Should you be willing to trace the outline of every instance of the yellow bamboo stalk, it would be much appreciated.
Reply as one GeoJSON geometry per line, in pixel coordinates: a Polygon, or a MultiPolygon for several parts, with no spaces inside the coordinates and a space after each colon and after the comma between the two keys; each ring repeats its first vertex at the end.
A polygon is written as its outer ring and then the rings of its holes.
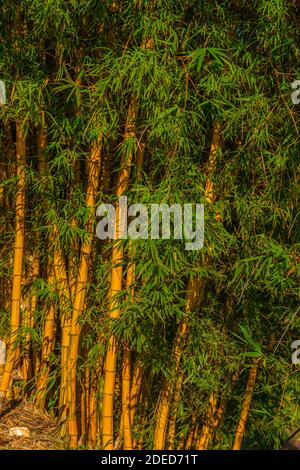
{"type": "Polygon", "coordinates": [[[16,122],[16,143],[17,179],[16,200],[16,215],[14,257],[13,279],[12,286],[11,318],[10,331],[10,338],[7,353],[7,359],[0,386],[0,410],[3,408],[6,396],[8,391],[15,360],[17,335],[18,335],[20,320],[21,286],[22,280],[22,271],[24,248],[24,235],[25,213],[25,189],[26,181],[25,177],[26,171],[26,146],[25,137],[20,121],[16,122]]]}
{"type": "Polygon", "coordinates": [[[189,448],[196,449],[196,445],[198,440],[199,434],[199,425],[196,425],[194,429],[194,432],[192,438],[191,447],[189,448]]]}
{"type": "MultiPolygon", "coordinates": [[[[28,383],[28,378],[30,374],[31,363],[30,358],[30,340],[31,336],[29,332],[26,332],[24,340],[25,338],[24,344],[21,348],[21,366],[24,382],[24,383],[28,383]]],[[[23,332],[30,326],[30,321],[29,319],[31,315],[31,301],[30,297],[28,293],[26,293],[25,296],[21,295],[20,313],[21,311],[21,321],[23,332]]],[[[22,284],[23,286],[26,282],[26,277],[27,276],[23,275],[22,284]]]]}
{"type": "MultiPolygon", "coordinates": [[[[78,266],[78,258],[77,256],[79,252],[79,243],[77,238],[74,238],[71,243],[71,249],[72,255],[68,257],[69,267],[69,284],[72,301],[73,303],[75,298],[76,292],[76,283],[78,272],[77,270],[78,266]]],[[[80,167],[80,160],[76,158],[73,162],[73,169],[74,175],[75,185],[79,185],[81,180],[80,167]]],[[[82,84],[82,80],[80,76],[80,72],[81,66],[77,66],[75,70],[77,77],[75,82],[79,90],[82,84]]],[[[75,112],[75,116],[78,117],[81,115],[81,111],[82,103],[81,95],[79,92],[78,100],[75,112]]],[[[74,217],[71,221],[71,225],[74,229],[77,225],[77,221],[74,217]]],[[[82,50],[78,53],[82,56],[82,50]]]]}
{"type": "MultiPolygon", "coordinates": [[[[69,342],[71,327],[70,304],[70,292],[68,282],[67,274],[65,266],[65,261],[60,246],[54,248],[53,260],[53,264],[55,276],[55,282],[60,301],[60,314],[61,336],[61,379],[59,393],[60,426],[60,431],[61,437],[65,437],[66,433],[67,405],[67,384],[68,370],[67,365],[69,342]]],[[[58,227],[54,227],[53,236],[56,231],[58,227]]]]}
{"type": "Polygon", "coordinates": [[[93,449],[95,449],[97,444],[97,391],[94,387],[90,387],[89,402],[89,427],[88,440],[89,446],[93,449]]]}
{"type": "MultiPolygon", "coordinates": [[[[34,293],[31,298],[31,303],[30,308],[31,306],[29,321],[30,326],[32,330],[35,326],[35,313],[37,309],[38,302],[38,298],[37,293],[34,293]]],[[[33,360],[32,369],[33,377],[38,376],[39,373],[40,363],[39,355],[35,344],[33,344],[33,353],[32,362],[33,360]]],[[[38,278],[40,271],[40,257],[38,253],[35,253],[33,265],[33,278],[36,279],[38,278]]]]}
{"type": "MultiPolygon", "coordinates": [[[[89,409],[90,382],[90,369],[87,365],[84,370],[82,383],[81,384],[80,407],[81,429],[81,443],[86,445],[88,434],[88,422],[90,414],[89,409]]],[[[87,352],[86,347],[83,352],[83,356],[86,360],[87,352]]]]}
{"type": "Polygon", "coordinates": [[[66,412],[67,380],[68,373],[67,366],[69,339],[71,326],[70,305],[70,301],[71,299],[69,286],[64,257],[60,246],[58,228],[55,223],[51,236],[51,240],[56,240],[56,245],[53,254],[53,265],[55,276],[55,282],[60,301],[59,305],[60,309],[61,339],[61,378],[60,389],[59,404],[61,428],[61,436],[64,437],[66,429],[65,428],[66,412]]]}
{"type": "Polygon", "coordinates": [[[151,393],[153,381],[153,376],[148,374],[146,370],[143,376],[143,386],[139,395],[140,414],[139,415],[137,421],[136,429],[138,436],[134,444],[134,449],[140,450],[144,448],[144,440],[146,433],[146,429],[148,416],[146,410],[148,410],[151,405],[152,400],[151,393]]]}
{"type": "MultiPolygon", "coordinates": [[[[31,333],[27,332],[25,336],[25,340],[22,361],[23,359],[23,379],[25,385],[31,377],[31,374],[34,375],[33,364],[30,360],[31,333]]],[[[23,319],[25,328],[34,328],[34,314],[36,310],[37,304],[37,297],[36,293],[30,297],[28,296],[25,300],[25,310],[23,313],[24,317],[23,319]]],[[[34,253],[36,254],[28,260],[33,264],[30,268],[31,273],[29,274],[32,279],[36,279],[39,275],[40,267],[40,259],[38,253],[34,253]]]]}
{"type": "MultiPolygon", "coordinates": [[[[114,446],[113,433],[113,402],[116,373],[116,367],[117,345],[116,339],[113,335],[109,338],[107,351],[105,359],[104,368],[103,402],[102,415],[102,424],[103,428],[102,433],[104,448],[108,450],[112,450],[114,446]]],[[[112,252],[111,285],[110,284],[109,303],[110,318],[118,318],[120,315],[119,303],[116,296],[122,291],[123,261],[123,249],[121,244],[118,242],[113,245],[112,252]]],[[[116,193],[118,198],[127,190],[129,181],[129,176],[134,152],[130,151],[129,154],[124,156],[119,174],[116,193]]],[[[137,114],[137,104],[135,98],[130,99],[124,135],[124,140],[135,138],[135,122],[137,114]]],[[[117,205],[116,210],[115,237],[118,240],[120,232],[119,224],[121,215],[119,205],[117,205]]]]}
{"type": "Polygon", "coordinates": [[[76,292],[73,307],[69,346],[68,353],[68,377],[67,386],[68,390],[67,394],[68,404],[68,431],[70,438],[70,448],[76,448],[78,443],[77,415],[76,414],[76,395],[77,391],[76,382],[76,367],[78,354],[80,330],[79,318],[84,308],[88,275],[89,258],[91,253],[92,247],[91,239],[93,234],[94,220],[93,210],[95,205],[100,171],[100,162],[102,146],[102,132],[96,141],[92,146],[88,162],[88,180],[86,192],[86,207],[90,211],[85,229],[87,236],[82,244],[76,286],[76,292]]]}
{"type": "Polygon", "coordinates": [[[86,411],[88,431],[88,445],[93,449],[97,448],[99,441],[100,434],[99,429],[98,397],[99,389],[99,378],[101,375],[103,364],[103,356],[99,354],[95,367],[92,372],[87,367],[88,373],[86,380],[86,411]]]}
{"type": "Polygon", "coordinates": [[[182,373],[180,372],[177,380],[175,386],[172,399],[173,404],[169,421],[168,436],[167,440],[168,444],[168,450],[173,450],[174,448],[175,443],[176,423],[180,397],[183,381],[184,377],[182,373]]]}
{"type": "MultiPolygon", "coordinates": [[[[122,396],[122,411],[120,419],[119,434],[115,443],[115,449],[118,449],[123,433],[123,425],[124,421],[128,427],[128,436],[127,438],[127,431],[124,437],[124,445],[127,449],[129,446],[133,448],[135,447],[135,441],[132,435],[132,428],[135,414],[136,406],[139,396],[142,380],[142,366],[140,362],[136,362],[133,373],[132,384],[130,388],[131,375],[130,371],[131,365],[131,355],[126,344],[124,346],[124,351],[122,369],[124,372],[124,379],[126,383],[122,386],[122,390],[129,387],[128,394],[124,392],[124,396],[122,396]],[[125,412],[127,415],[128,411],[130,415],[123,419],[125,412]]],[[[127,301],[130,294],[133,298],[134,294],[135,263],[130,262],[127,271],[126,281],[127,301]]],[[[138,146],[137,155],[135,169],[136,167],[136,183],[140,182],[142,174],[142,169],[145,145],[139,141],[138,146]]],[[[129,251],[131,258],[133,257],[132,252],[132,244],[130,240],[129,247],[129,251]]]]}
{"type": "Polygon", "coordinates": [[[134,420],[137,406],[140,395],[142,383],[143,373],[143,364],[139,361],[138,360],[135,364],[133,371],[132,377],[132,381],[130,395],[130,418],[132,425],[134,422],[134,420]]]}
{"type": "MultiPolygon", "coordinates": [[[[188,283],[186,299],[186,318],[181,321],[174,342],[172,355],[174,363],[174,369],[177,379],[177,384],[175,389],[177,401],[180,395],[183,379],[179,379],[180,359],[183,342],[188,329],[188,313],[193,310],[196,304],[200,299],[203,294],[204,284],[202,280],[198,277],[193,277],[188,283]]],[[[170,402],[173,395],[173,385],[171,381],[165,380],[158,407],[157,418],[154,439],[154,450],[163,450],[165,447],[166,434],[168,422],[170,406],[170,402]]],[[[221,127],[220,123],[216,123],[213,127],[207,173],[208,175],[205,190],[205,195],[206,201],[210,204],[214,202],[215,198],[211,175],[215,171],[217,158],[217,153],[220,146],[220,137],[221,127]]],[[[170,434],[171,446],[173,446],[174,442],[177,408],[175,404],[172,421],[172,425],[170,434]]]]}
{"type": "MultiPolygon", "coordinates": [[[[59,401],[60,419],[60,435],[65,438],[66,430],[66,393],[67,371],[66,362],[67,364],[67,353],[69,342],[70,325],[71,321],[70,316],[70,291],[64,256],[60,245],[59,236],[59,229],[55,223],[50,234],[49,246],[55,244],[53,252],[53,268],[54,276],[52,279],[55,283],[56,289],[58,293],[60,301],[59,305],[60,309],[61,339],[61,377],[59,401]]],[[[47,125],[44,112],[42,110],[41,115],[41,125],[37,134],[37,148],[39,164],[42,173],[49,171],[45,156],[45,152],[47,145],[47,125]]],[[[47,314],[52,316],[52,312],[48,311],[47,314]]],[[[49,324],[52,322],[49,319],[49,324]]]]}
{"type": "MultiPolygon", "coordinates": [[[[131,352],[127,344],[124,345],[122,368],[122,421],[124,437],[124,450],[132,450],[133,443],[132,442],[132,433],[131,410],[131,352]]],[[[132,300],[134,295],[134,285],[133,285],[135,274],[135,264],[131,261],[128,266],[126,280],[127,300],[132,300]]],[[[129,245],[129,251],[132,258],[132,242],[129,245]]]]}
{"type": "Polygon", "coordinates": [[[226,406],[226,402],[225,398],[221,398],[219,406],[216,411],[213,423],[211,425],[207,437],[204,448],[203,450],[207,450],[209,446],[211,441],[213,438],[215,434],[215,432],[219,426],[225,411],[226,406]]]}
{"type": "MultiPolygon", "coordinates": [[[[143,373],[143,364],[138,359],[135,363],[132,374],[132,380],[130,392],[130,422],[132,427],[133,427],[136,410],[140,395],[142,383],[143,373]]],[[[121,414],[119,434],[116,440],[115,445],[115,449],[118,449],[121,438],[123,434],[123,415],[121,414]]],[[[135,448],[135,440],[132,436],[132,447],[135,448]]]]}
{"type": "Polygon", "coordinates": [[[243,438],[250,409],[252,399],[255,385],[256,381],[258,365],[258,361],[256,360],[250,369],[247,382],[245,394],[243,401],[239,420],[234,439],[233,450],[240,450],[242,445],[243,438]]]}
{"type": "MultiPolygon", "coordinates": [[[[116,366],[117,344],[115,337],[112,335],[109,339],[107,351],[105,359],[104,368],[103,402],[102,411],[102,433],[104,448],[109,450],[113,449],[114,445],[113,428],[114,428],[113,419],[113,402],[116,373],[116,366]]],[[[117,243],[113,246],[112,253],[111,284],[110,289],[109,300],[110,318],[117,318],[121,315],[117,299],[118,293],[122,290],[123,260],[123,252],[122,245],[117,243]]],[[[133,151],[131,150],[128,155],[123,157],[121,168],[119,174],[116,193],[118,198],[128,189],[129,178],[133,156],[133,151]]],[[[124,140],[131,139],[136,139],[136,134],[135,123],[138,111],[137,102],[136,97],[131,97],[128,110],[124,135],[124,140]]],[[[140,172],[143,159],[143,147],[141,144],[138,149],[137,174],[137,179],[140,179],[140,172]]],[[[151,38],[142,39],[141,48],[145,50],[154,48],[154,44],[151,38]]],[[[115,235],[117,240],[119,235],[119,230],[120,210],[117,205],[116,213],[115,235]]]]}
{"type": "MultiPolygon", "coordinates": [[[[50,368],[50,358],[54,347],[55,331],[55,308],[52,302],[46,309],[46,314],[44,324],[44,328],[42,348],[41,358],[40,373],[38,374],[36,390],[36,404],[39,409],[43,410],[45,406],[48,382],[49,382],[50,368]]],[[[55,279],[53,269],[49,264],[48,269],[50,270],[48,278],[48,284],[53,288],[55,279]]]]}
{"type": "Polygon", "coordinates": [[[185,446],[185,442],[184,433],[180,433],[178,441],[177,450],[183,450],[185,446]]]}
{"type": "MultiPolygon", "coordinates": [[[[173,382],[165,379],[159,403],[157,415],[157,419],[154,438],[154,450],[163,450],[165,446],[166,433],[171,400],[173,393],[173,382]]],[[[172,356],[174,363],[174,373],[178,379],[182,346],[187,332],[188,326],[187,320],[183,319],[180,323],[176,334],[172,352],[172,356]]],[[[202,281],[197,277],[189,278],[187,290],[185,311],[187,315],[193,310],[199,301],[202,294],[202,281]]],[[[180,380],[179,386],[176,390],[177,396],[179,396],[181,389],[182,381],[180,380]]]]}
{"type": "Polygon", "coordinates": [[[58,228],[56,224],[54,224],[51,236],[51,240],[56,242],[53,254],[53,265],[55,276],[55,281],[56,287],[60,301],[59,305],[60,309],[61,342],[61,380],[59,394],[60,426],[60,433],[63,438],[66,434],[67,404],[67,384],[68,370],[67,365],[69,341],[71,326],[71,314],[70,316],[71,297],[67,273],[64,256],[60,245],[58,228]]]}
{"type": "Polygon", "coordinates": [[[126,344],[123,351],[122,372],[122,411],[123,425],[124,443],[123,450],[132,450],[132,436],[130,414],[130,392],[131,370],[131,354],[130,350],[126,344]]]}
{"type": "MultiPolygon", "coordinates": [[[[38,166],[38,172],[44,176],[47,166],[45,156],[45,152],[47,145],[47,131],[45,117],[45,113],[43,110],[41,113],[41,125],[38,130],[37,135],[37,144],[38,166]]],[[[33,345],[33,364],[32,368],[33,372],[33,376],[39,377],[40,369],[40,356],[37,350],[36,345],[33,345]]],[[[31,307],[30,324],[31,328],[34,328],[34,314],[36,310],[37,306],[37,301],[38,299],[36,294],[34,294],[31,299],[31,307]]],[[[33,273],[34,279],[38,277],[40,269],[40,259],[39,254],[37,251],[34,256],[34,264],[33,273]]]]}
{"type": "Polygon", "coordinates": [[[209,404],[207,412],[207,415],[200,435],[197,444],[196,449],[199,450],[204,450],[207,448],[208,442],[212,427],[213,427],[215,419],[215,415],[217,406],[216,393],[212,392],[209,399],[209,404]]]}
{"type": "Polygon", "coordinates": [[[190,423],[188,434],[184,445],[184,449],[186,450],[190,450],[192,446],[195,433],[197,431],[195,428],[196,418],[196,414],[195,411],[192,415],[191,424],[190,423]]]}

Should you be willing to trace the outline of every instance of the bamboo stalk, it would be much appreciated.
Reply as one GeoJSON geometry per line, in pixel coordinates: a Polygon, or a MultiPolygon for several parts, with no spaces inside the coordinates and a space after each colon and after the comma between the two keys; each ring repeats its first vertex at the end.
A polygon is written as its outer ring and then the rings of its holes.
{"type": "MultiPolygon", "coordinates": [[[[28,331],[25,336],[25,342],[24,342],[22,359],[23,363],[23,374],[24,386],[34,375],[34,363],[30,357],[31,342],[32,336],[31,332],[32,331],[28,331]]],[[[37,306],[37,296],[35,292],[33,296],[27,295],[24,304],[25,308],[23,314],[23,321],[25,328],[29,328],[31,330],[34,328],[34,316],[37,306]]],[[[40,269],[40,259],[38,253],[36,252],[33,257],[28,257],[31,264],[29,276],[33,279],[37,279],[39,275],[40,269]]]]}
{"type": "Polygon", "coordinates": [[[131,354],[130,350],[126,344],[123,351],[122,372],[122,415],[123,423],[124,445],[124,450],[132,450],[132,435],[130,415],[130,392],[131,370],[131,354]]]}
{"type": "Polygon", "coordinates": [[[250,409],[252,399],[255,385],[257,376],[258,361],[256,360],[250,369],[247,382],[245,394],[243,401],[239,420],[234,439],[233,450],[241,450],[242,443],[246,427],[246,425],[250,409]]]}
{"type": "Polygon", "coordinates": [[[89,427],[88,440],[89,446],[93,449],[95,449],[97,444],[97,390],[95,387],[91,386],[89,392],[89,427]]]}
{"type": "MultiPolygon", "coordinates": [[[[124,439],[124,450],[132,450],[132,431],[130,393],[131,393],[131,352],[127,344],[124,345],[122,368],[122,419],[124,439]]],[[[135,266],[133,262],[130,262],[127,271],[126,281],[127,299],[133,300],[134,293],[134,289],[133,285],[135,273],[135,266]]],[[[132,242],[129,245],[129,250],[132,257],[132,242]]]]}
{"type": "Polygon", "coordinates": [[[20,319],[21,286],[22,280],[22,274],[24,247],[25,204],[26,167],[26,148],[25,137],[20,121],[16,122],[16,150],[17,172],[16,207],[15,241],[14,252],[14,263],[12,289],[11,315],[10,334],[10,338],[7,351],[7,359],[0,386],[0,412],[4,405],[6,396],[8,391],[12,373],[14,366],[16,354],[17,337],[19,329],[20,319]]]}
{"type": "Polygon", "coordinates": [[[173,405],[171,411],[169,422],[168,435],[167,439],[168,445],[168,450],[172,450],[174,449],[175,441],[176,425],[177,415],[180,397],[183,381],[184,377],[182,373],[180,373],[176,382],[174,390],[172,399],[173,405]]]}
{"type": "MultiPolygon", "coordinates": [[[[163,450],[165,446],[166,433],[171,400],[173,393],[173,383],[165,379],[157,413],[157,419],[154,438],[154,450],[163,450]]],[[[174,373],[179,381],[176,391],[177,396],[180,395],[182,383],[182,379],[179,379],[179,372],[182,346],[187,332],[188,326],[187,320],[183,319],[180,323],[176,334],[172,352],[172,356],[174,363],[174,373]]],[[[203,290],[201,289],[202,283],[198,277],[194,277],[189,279],[187,290],[185,311],[187,315],[193,310],[199,301],[203,290]]],[[[175,435],[175,429],[171,431],[175,435]]],[[[177,406],[176,408],[175,415],[177,415],[177,406]]]]}
{"type": "Polygon", "coordinates": [[[192,415],[191,424],[190,423],[188,434],[184,445],[184,449],[186,450],[190,450],[192,446],[194,438],[194,436],[197,431],[197,426],[195,425],[196,421],[196,414],[195,411],[192,415]]]}
{"type": "Polygon", "coordinates": [[[87,236],[82,245],[77,279],[76,284],[76,292],[73,307],[68,354],[68,375],[67,386],[68,390],[67,394],[68,406],[68,431],[70,438],[70,444],[71,448],[76,448],[78,443],[78,435],[76,405],[76,395],[77,391],[76,382],[76,368],[79,344],[80,330],[79,318],[84,309],[88,274],[89,259],[92,249],[91,238],[93,234],[94,221],[94,217],[91,211],[93,210],[95,205],[100,171],[100,163],[102,144],[102,132],[96,141],[92,146],[88,162],[88,182],[86,192],[86,206],[89,211],[88,220],[85,228],[87,236]]]}
{"type": "MultiPolygon", "coordinates": [[[[198,277],[189,280],[187,289],[186,302],[186,318],[181,321],[174,342],[172,356],[174,365],[174,369],[177,379],[177,384],[175,390],[177,401],[180,395],[183,379],[179,377],[182,372],[179,373],[181,352],[184,340],[188,330],[188,322],[189,312],[193,310],[203,294],[204,286],[204,282],[198,277]]],[[[169,414],[170,404],[173,394],[173,386],[172,382],[165,380],[161,396],[158,407],[156,429],[155,427],[154,446],[154,450],[161,450],[165,448],[166,433],[167,429],[169,414]]],[[[213,127],[207,173],[208,175],[205,190],[205,198],[209,204],[213,203],[215,198],[211,175],[216,169],[217,154],[220,144],[220,137],[221,127],[220,123],[216,123],[213,127]]],[[[171,426],[171,430],[170,434],[171,446],[174,442],[176,417],[177,415],[177,408],[175,404],[171,426]]]]}
{"type": "MultiPolygon", "coordinates": [[[[44,330],[42,348],[41,361],[40,372],[37,379],[36,394],[36,403],[38,408],[42,410],[45,408],[47,389],[50,373],[50,360],[52,352],[54,348],[55,332],[55,308],[51,300],[50,305],[46,309],[46,314],[44,324],[44,330]]],[[[48,281],[49,285],[53,288],[55,277],[54,278],[53,268],[49,265],[49,271],[48,281]]]]}
{"type": "MultiPolygon", "coordinates": [[[[21,295],[21,301],[20,308],[21,318],[22,332],[24,335],[24,343],[21,348],[21,358],[22,365],[21,365],[24,382],[25,385],[28,381],[29,377],[31,374],[31,370],[32,362],[30,359],[30,344],[31,336],[29,330],[30,326],[31,308],[31,300],[28,292],[24,295],[25,296],[21,295]],[[27,332],[24,334],[25,330],[27,332]]],[[[23,286],[26,282],[26,277],[27,276],[23,275],[22,284],[23,286]]]]}
{"type": "MultiPolygon", "coordinates": [[[[85,445],[88,440],[88,423],[90,415],[89,405],[90,385],[90,369],[87,365],[84,369],[83,377],[81,383],[80,406],[80,414],[81,424],[80,428],[81,432],[81,443],[85,445]]],[[[83,353],[83,358],[86,359],[87,355],[87,348],[84,348],[83,353]]]]}
{"type": "Polygon", "coordinates": [[[198,440],[196,448],[198,450],[205,450],[207,447],[210,436],[211,431],[213,427],[215,419],[215,415],[217,407],[217,401],[215,392],[212,392],[209,399],[209,404],[205,422],[198,440]]]}
{"type": "MultiPolygon", "coordinates": [[[[103,402],[102,415],[102,421],[103,429],[102,433],[104,448],[108,450],[112,450],[114,446],[113,433],[113,402],[116,372],[117,343],[116,339],[113,335],[109,338],[107,351],[105,359],[104,368],[103,402]]],[[[117,298],[122,289],[123,265],[123,249],[121,244],[118,242],[113,245],[112,252],[111,285],[110,284],[109,303],[110,319],[117,318],[121,315],[117,298]]],[[[124,156],[119,174],[116,193],[118,198],[127,190],[129,182],[129,177],[133,156],[132,149],[127,156],[124,156]]],[[[130,99],[124,135],[124,140],[135,138],[135,121],[137,114],[137,104],[135,98],[130,99]]],[[[118,240],[120,232],[120,217],[121,217],[119,205],[117,205],[116,210],[115,237],[118,240]]]]}
{"type": "MultiPolygon", "coordinates": [[[[47,389],[50,373],[50,360],[51,354],[54,348],[55,334],[55,308],[52,302],[47,306],[44,326],[40,370],[38,371],[36,366],[37,385],[36,390],[36,402],[38,407],[42,410],[44,409],[46,399],[47,389]]],[[[44,111],[41,114],[41,125],[38,130],[37,137],[38,168],[43,175],[47,169],[47,165],[45,157],[45,149],[46,151],[48,141],[47,136],[47,130],[44,111]]],[[[50,256],[49,255],[47,265],[48,281],[51,290],[54,286],[55,282],[54,266],[52,265],[50,256]]],[[[33,302],[36,302],[36,297],[33,302]]]]}
{"type": "MultiPolygon", "coordinates": [[[[142,383],[143,375],[143,365],[138,359],[135,363],[132,374],[132,379],[130,391],[130,417],[131,427],[133,427],[136,410],[140,395],[142,383]]],[[[118,449],[123,433],[123,414],[121,414],[119,433],[115,443],[115,449],[118,449]]],[[[135,449],[135,440],[132,436],[132,445],[135,449]]]]}
{"type": "Polygon", "coordinates": [[[140,361],[136,361],[133,371],[132,377],[132,381],[130,395],[130,417],[131,423],[133,426],[137,406],[139,399],[141,390],[143,374],[143,365],[140,361]]]}

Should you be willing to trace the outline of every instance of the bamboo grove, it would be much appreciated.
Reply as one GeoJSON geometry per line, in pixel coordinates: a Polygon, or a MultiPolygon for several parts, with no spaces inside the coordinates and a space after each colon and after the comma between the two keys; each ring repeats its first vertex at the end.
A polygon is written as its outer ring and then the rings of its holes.
{"type": "Polygon", "coordinates": [[[59,419],[59,431],[68,448],[111,449],[277,449],[300,424],[299,366],[291,364],[291,342],[300,338],[299,301],[299,193],[300,108],[291,103],[291,83],[299,77],[299,44],[300,9],[297,0],[189,0],[102,0],[0,0],[0,79],[6,83],[7,101],[0,109],[0,338],[7,346],[6,362],[0,371],[0,410],[15,400],[28,400],[59,419]],[[116,204],[120,195],[127,195],[129,203],[205,204],[205,239],[203,249],[187,251],[182,240],[99,240],[96,236],[96,208],[103,202],[116,204]]]}

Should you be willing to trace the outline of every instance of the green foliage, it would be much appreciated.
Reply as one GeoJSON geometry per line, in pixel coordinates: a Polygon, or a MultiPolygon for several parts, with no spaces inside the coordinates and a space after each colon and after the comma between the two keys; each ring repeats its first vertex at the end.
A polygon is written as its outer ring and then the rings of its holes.
{"type": "MultiPolygon", "coordinates": [[[[189,276],[198,274],[205,282],[204,299],[189,318],[189,335],[183,349],[181,368],[184,378],[177,419],[178,432],[186,435],[192,412],[196,410],[198,423],[203,423],[210,394],[215,391],[228,400],[227,411],[212,447],[222,449],[231,447],[249,366],[253,358],[260,358],[261,362],[244,446],[249,449],[279,448],[283,439],[299,424],[299,381],[296,368],[291,364],[289,344],[299,337],[299,316],[293,317],[299,302],[299,262],[300,256],[299,223],[299,111],[291,103],[291,82],[299,76],[299,51],[297,47],[299,24],[299,7],[292,0],[176,1],[120,0],[120,8],[111,12],[111,1],[24,0],[20,2],[2,0],[0,6],[0,75],[7,85],[8,104],[0,109],[1,129],[1,186],[4,192],[0,210],[0,278],[6,290],[0,297],[0,335],[7,333],[9,314],[8,296],[12,271],[14,212],[12,202],[16,185],[13,168],[14,154],[8,150],[5,126],[16,120],[22,121],[28,140],[26,207],[26,259],[38,248],[43,266],[40,277],[22,289],[38,295],[35,329],[20,330],[22,338],[28,332],[40,349],[45,309],[50,302],[54,303],[58,319],[63,310],[59,296],[43,278],[48,257],[60,247],[66,260],[69,279],[78,263],[80,246],[88,236],[84,229],[88,214],[85,202],[87,159],[92,141],[103,131],[103,160],[106,166],[100,179],[99,202],[111,202],[122,155],[133,152],[134,160],[128,197],[130,203],[203,203],[207,163],[213,125],[217,120],[222,126],[221,148],[217,155],[217,168],[212,176],[217,198],[216,202],[205,210],[205,246],[201,252],[186,252],[183,242],[175,240],[139,240],[132,243],[136,272],[134,299],[124,289],[120,295],[122,316],[109,321],[107,300],[111,243],[93,239],[94,254],[89,266],[90,272],[85,310],[80,321],[82,328],[80,373],[87,367],[96,367],[104,353],[105,340],[112,331],[122,344],[127,343],[137,359],[141,357],[147,371],[145,380],[152,383],[148,398],[144,433],[146,445],[152,443],[155,409],[163,378],[177,382],[169,362],[179,321],[185,316],[185,292],[189,276]],[[137,99],[139,112],[136,124],[136,138],[122,140],[129,101],[133,95],[137,99]],[[47,123],[46,171],[38,169],[36,135],[42,123],[42,111],[47,123]],[[142,179],[135,183],[136,157],[141,145],[145,145],[142,179]],[[235,387],[231,382],[232,374],[239,371],[242,376],[235,387]],[[217,212],[221,214],[222,223],[214,220],[217,212]],[[144,47],[145,41],[151,41],[151,48],[144,47]],[[53,238],[53,226],[59,227],[53,238]],[[274,339],[278,347],[269,347],[274,339]]],[[[59,349],[54,350],[49,389],[49,407],[56,411],[59,349]]],[[[127,263],[131,255],[127,241],[123,241],[127,263]]]]}

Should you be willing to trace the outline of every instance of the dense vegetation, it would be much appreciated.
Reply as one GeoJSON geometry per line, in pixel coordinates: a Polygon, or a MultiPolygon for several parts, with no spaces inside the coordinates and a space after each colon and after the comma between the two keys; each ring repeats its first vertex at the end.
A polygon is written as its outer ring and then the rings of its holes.
{"type": "Polygon", "coordinates": [[[0,0],[0,79],[6,83],[7,104],[0,107],[0,339],[8,344],[6,362],[1,371],[0,406],[3,410],[15,393],[10,381],[18,369],[20,397],[32,400],[37,407],[59,417],[61,434],[71,447],[142,449],[240,449],[277,448],[300,424],[299,368],[291,363],[291,342],[300,338],[299,303],[299,193],[300,108],[291,103],[291,82],[300,77],[299,44],[300,6],[296,0],[119,0],[0,0]],[[205,203],[205,241],[203,250],[186,251],[184,240],[144,240],[100,241],[96,236],[96,208],[103,202],[116,202],[120,195],[127,195],[130,203],[205,203]]]}

